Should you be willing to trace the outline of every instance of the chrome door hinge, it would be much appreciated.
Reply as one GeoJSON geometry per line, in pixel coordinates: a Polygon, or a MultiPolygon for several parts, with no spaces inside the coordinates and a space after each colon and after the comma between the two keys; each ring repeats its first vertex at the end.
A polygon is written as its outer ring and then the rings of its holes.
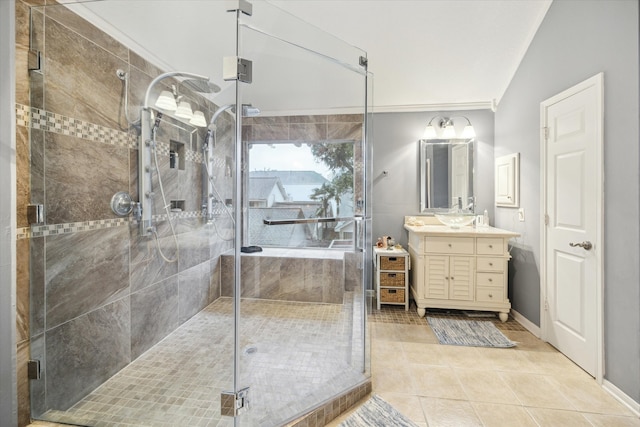
{"type": "Polygon", "coordinates": [[[368,65],[368,59],[366,57],[362,56],[360,56],[359,59],[359,65],[367,69],[368,65]]]}
{"type": "Polygon", "coordinates": [[[237,391],[237,393],[231,392],[221,392],[221,415],[234,417],[244,412],[249,409],[249,402],[248,395],[249,387],[237,391]]]}
{"type": "Polygon", "coordinates": [[[223,80],[228,81],[237,80],[246,83],[252,83],[252,61],[237,56],[223,57],[223,80]]]}
{"type": "Polygon", "coordinates": [[[28,379],[33,380],[39,380],[41,377],[41,369],[40,360],[34,359],[36,360],[29,360],[27,364],[27,373],[28,379]]]}
{"type": "Polygon", "coordinates": [[[41,55],[40,51],[32,49],[31,48],[28,52],[28,71],[41,71],[41,55]]]}
{"type": "Polygon", "coordinates": [[[545,225],[547,225],[548,227],[550,219],[548,214],[545,214],[544,217],[544,221],[545,225]]]}
{"type": "Polygon", "coordinates": [[[245,14],[245,15],[252,16],[252,4],[249,2],[245,0],[238,0],[232,4],[234,5],[226,10],[228,11],[226,12],[237,12],[239,11],[245,14]]]}
{"type": "Polygon", "coordinates": [[[30,225],[40,225],[44,224],[45,220],[44,209],[44,204],[31,204],[27,206],[27,220],[30,225]]]}
{"type": "Polygon", "coordinates": [[[544,139],[547,140],[548,140],[549,136],[549,129],[548,127],[544,127],[543,129],[544,139]]]}
{"type": "Polygon", "coordinates": [[[544,306],[544,310],[547,311],[549,310],[549,306],[548,301],[545,297],[544,306]]]}

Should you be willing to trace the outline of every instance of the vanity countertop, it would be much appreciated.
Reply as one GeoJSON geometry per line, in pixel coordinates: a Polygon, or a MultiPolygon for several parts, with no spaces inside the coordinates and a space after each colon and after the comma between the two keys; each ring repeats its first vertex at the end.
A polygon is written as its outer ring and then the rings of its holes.
{"type": "Polygon", "coordinates": [[[466,226],[454,229],[444,225],[422,225],[418,226],[405,224],[404,228],[410,232],[421,234],[436,236],[449,236],[472,237],[520,237],[519,233],[488,226],[478,227],[466,226]]]}

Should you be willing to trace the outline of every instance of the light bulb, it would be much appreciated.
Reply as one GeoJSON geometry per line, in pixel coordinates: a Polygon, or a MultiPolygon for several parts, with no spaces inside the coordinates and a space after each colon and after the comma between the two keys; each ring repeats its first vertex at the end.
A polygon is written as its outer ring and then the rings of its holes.
{"type": "Polygon", "coordinates": [[[425,129],[423,137],[425,139],[435,139],[437,138],[437,134],[435,129],[430,123],[425,129]]]}
{"type": "Polygon", "coordinates": [[[191,124],[198,127],[206,127],[207,125],[204,115],[202,111],[194,111],[193,116],[189,122],[191,124]]]}
{"type": "Polygon", "coordinates": [[[452,139],[456,137],[455,127],[451,124],[447,125],[445,125],[442,137],[444,138],[442,139],[452,139]]]}
{"type": "Polygon", "coordinates": [[[476,136],[475,130],[471,124],[467,124],[469,125],[466,125],[463,131],[462,138],[468,139],[473,138],[476,136]]]}
{"type": "Polygon", "coordinates": [[[175,99],[173,95],[170,91],[165,90],[160,93],[158,98],[155,103],[155,106],[164,110],[170,111],[174,111],[177,109],[177,105],[175,99]]]}
{"type": "Polygon", "coordinates": [[[185,119],[190,119],[193,117],[193,113],[190,104],[186,101],[180,101],[178,105],[177,109],[174,114],[177,117],[185,119]]]}

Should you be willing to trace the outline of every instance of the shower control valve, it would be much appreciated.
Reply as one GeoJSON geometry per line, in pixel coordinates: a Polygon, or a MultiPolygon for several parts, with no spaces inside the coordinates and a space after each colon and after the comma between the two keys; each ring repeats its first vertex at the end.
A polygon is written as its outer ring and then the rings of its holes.
{"type": "Polygon", "coordinates": [[[147,198],[153,198],[155,194],[154,192],[148,192],[145,194],[147,198]]]}
{"type": "Polygon", "coordinates": [[[139,221],[141,219],[142,215],[142,207],[140,202],[132,202],[132,211],[134,218],[135,219],[139,221]]]}

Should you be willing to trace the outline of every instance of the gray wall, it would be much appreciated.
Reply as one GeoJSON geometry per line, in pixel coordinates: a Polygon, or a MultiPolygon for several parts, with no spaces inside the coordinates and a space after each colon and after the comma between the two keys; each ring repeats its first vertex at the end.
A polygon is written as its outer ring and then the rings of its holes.
{"type": "Polygon", "coordinates": [[[605,184],[604,298],[605,302],[605,378],[636,401],[640,403],[640,248],[638,118],[639,113],[638,70],[639,57],[638,44],[638,1],[555,1],[551,6],[515,76],[499,105],[496,115],[495,156],[521,152],[521,206],[525,208],[526,223],[514,222],[512,217],[518,214],[512,209],[496,209],[497,225],[523,233],[522,244],[515,252],[512,260],[514,285],[510,292],[514,309],[536,324],[540,322],[539,288],[540,230],[540,190],[539,104],[544,100],[600,72],[604,72],[605,86],[604,162],[605,184]]]}
{"type": "MultiPolygon", "coordinates": [[[[12,184],[15,180],[15,117],[14,113],[15,95],[15,65],[13,61],[3,60],[0,64],[0,188],[2,188],[2,200],[6,202],[0,205],[0,226],[3,236],[0,240],[0,425],[5,426],[17,425],[16,353],[15,326],[15,258],[12,250],[15,243],[14,238],[7,238],[8,233],[15,234],[15,192],[12,184]]],[[[0,58],[13,58],[15,54],[15,4],[13,0],[0,2],[0,58]]]]}
{"type": "Polygon", "coordinates": [[[406,247],[407,241],[407,234],[403,227],[404,215],[419,215],[419,150],[418,141],[422,136],[429,119],[438,115],[448,117],[462,115],[468,117],[476,130],[476,181],[477,213],[488,209],[493,223],[493,161],[494,115],[490,110],[401,113],[378,113],[373,115],[373,188],[372,192],[373,240],[380,236],[390,235],[406,247]],[[388,171],[388,175],[384,176],[382,171],[388,171]]]}

